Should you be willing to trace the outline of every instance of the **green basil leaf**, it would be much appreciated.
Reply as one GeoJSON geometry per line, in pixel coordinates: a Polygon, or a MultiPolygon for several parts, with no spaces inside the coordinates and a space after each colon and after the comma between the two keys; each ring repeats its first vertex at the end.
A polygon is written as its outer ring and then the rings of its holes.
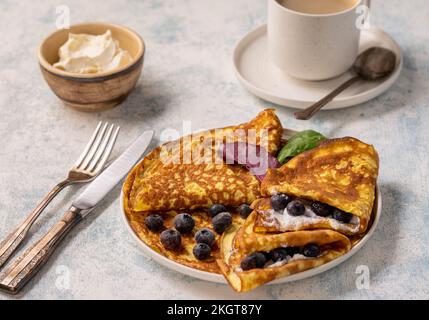
{"type": "Polygon", "coordinates": [[[283,148],[282,148],[277,157],[280,163],[283,164],[292,157],[293,157],[305,151],[312,149],[316,147],[324,140],[326,140],[326,137],[319,133],[313,130],[305,130],[294,135],[290,139],[283,148]]]}

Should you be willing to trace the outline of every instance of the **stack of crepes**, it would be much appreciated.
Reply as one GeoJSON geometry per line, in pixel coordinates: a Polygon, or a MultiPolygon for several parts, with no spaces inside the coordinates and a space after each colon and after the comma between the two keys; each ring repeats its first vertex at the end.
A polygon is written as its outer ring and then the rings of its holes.
{"type": "MultiPolygon", "coordinates": [[[[218,244],[211,257],[201,262],[195,258],[192,252],[195,242],[192,235],[183,235],[182,240],[182,251],[173,251],[165,249],[160,242],[159,233],[153,233],[145,227],[143,221],[146,216],[155,212],[163,215],[166,228],[171,227],[173,218],[180,212],[187,212],[191,213],[196,222],[196,229],[200,229],[204,227],[211,228],[211,221],[206,212],[212,204],[221,204],[232,210],[242,204],[251,204],[257,199],[261,197],[261,182],[245,168],[239,165],[227,164],[218,152],[219,146],[228,141],[250,143],[262,146],[272,154],[276,155],[281,146],[282,128],[280,121],[271,108],[261,112],[253,119],[248,122],[238,125],[204,131],[166,143],[154,149],[136,166],[128,176],[124,185],[124,207],[131,226],[139,237],[154,250],[175,261],[184,265],[209,272],[220,273],[216,260],[219,256],[218,244]]],[[[245,222],[237,215],[233,215],[235,226],[245,222]]],[[[217,244],[220,238],[217,234],[217,244]]]]}
{"type": "Polygon", "coordinates": [[[217,260],[222,272],[232,287],[239,292],[246,292],[270,281],[319,266],[347,253],[355,241],[364,235],[370,221],[375,198],[375,191],[378,172],[378,155],[374,148],[354,138],[347,137],[339,139],[326,140],[317,147],[296,156],[278,169],[269,169],[261,185],[261,197],[252,204],[253,211],[242,226],[234,226],[221,237],[221,258],[217,260]],[[341,210],[352,216],[348,221],[342,222],[329,216],[325,217],[308,214],[298,217],[291,217],[285,212],[280,214],[271,208],[270,197],[276,194],[284,194],[310,203],[319,202],[341,210]],[[262,267],[243,270],[241,264],[244,258],[255,252],[268,253],[277,248],[301,248],[310,244],[316,244],[320,249],[320,253],[315,257],[309,257],[299,254],[279,262],[268,262],[262,267]]]}

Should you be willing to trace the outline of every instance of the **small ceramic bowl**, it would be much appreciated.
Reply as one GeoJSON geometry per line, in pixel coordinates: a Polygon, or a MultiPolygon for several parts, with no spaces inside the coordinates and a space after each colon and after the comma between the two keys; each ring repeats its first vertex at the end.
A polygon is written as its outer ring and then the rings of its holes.
{"type": "Polygon", "coordinates": [[[72,26],[68,29],[58,30],[47,37],[40,46],[39,51],[39,61],[42,73],[49,86],[53,91],[67,106],[84,111],[98,111],[113,108],[125,100],[128,95],[134,88],[140,76],[143,65],[145,49],[145,45],[141,37],[135,32],[125,27],[117,25],[104,23],[86,23],[72,26]],[[59,58],[59,49],[68,39],[69,33],[84,33],[98,35],[104,34],[107,30],[111,30],[113,39],[117,39],[121,48],[128,51],[133,59],[131,63],[118,69],[106,72],[94,74],[80,74],[72,73],[53,67],[54,63],[58,62],[59,58]]]}

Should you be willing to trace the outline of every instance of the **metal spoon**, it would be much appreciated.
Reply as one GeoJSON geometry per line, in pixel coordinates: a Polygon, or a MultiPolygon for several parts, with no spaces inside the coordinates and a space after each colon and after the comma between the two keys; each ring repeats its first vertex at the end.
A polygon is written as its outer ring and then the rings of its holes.
{"type": "Polygon", "coordinates": [[[343,91],[359,80],[374,81],[386,77],[392,73],[395,68],[396,62],[396,55],[391,51],[387,49],[379,47],[373,47],[368,49],[359,55],[354,64],[353,69],[357,75],[344,83],[327,96],[306,109],[295,113],[295,117],[300,120],[309,120],[311,117],[343,91]]]}

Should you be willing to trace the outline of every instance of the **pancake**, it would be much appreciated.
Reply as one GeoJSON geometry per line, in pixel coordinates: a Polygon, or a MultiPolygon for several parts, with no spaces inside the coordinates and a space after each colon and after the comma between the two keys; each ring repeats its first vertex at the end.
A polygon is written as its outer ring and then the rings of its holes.
{"type": "Polygon", "coordinates": [[[222,159],[217,159],[218,153],[214,152],[208,155],[210,161],[199,163],[187,163],[186,154],[200,153],[201,142],[215,152],[220,143],[235,141],[246,142],[260,145],[273,154],[277,154],[281,144],[282,127],[280,122],[272,109],[261,111],[252,121],[239,125],[205,131],[191,136],[183,137],[176,141],[166,143],[150,152],[128,175],[123,186],[124,198],[124,208],[129,222],[135,233],[152,249],[168,258],[186,266],[213,273],[221,272],[215,260],[219,258],[219,246],[220,236],[216,234],[218,244],[212,248],[211,257],[203,261],[197,260],[194,256],[192,250],[195,245],[194,235],[200,228],[207,228],[212,229],[211,220],[207,213],[207,208],[216,203],[226,205],[233,218],[233,225],[239,226],[244,222],[235,211],[236,207],[245,203],[249,205],[260,196],[260,182],[243,166],[224,163],[222,159]],[[164,217],[164,228],[173,228],[173,218],[179,213],[184,212],[191,214],[195,221],[196,225],[192,233],[188,235],[182,235],[182,248],[179,252],[165,249],[160,241],[160,232],[151,232],[144,223],[145,217],[150,214],[157,213],[164,217]],[[174,154],[169,158],[171,162],[165,161],[165,152],[179,147],[180,152],[174,154]],[[252,137],[252,128],[256,134],[252,137]]]}
{"type": "Polygon", "coordinates": [[[351,247],[351,243],[347,237],[337,232],[330,230],[319,230],[287,232],[275,234],[269,234],[255,233],[253,230],[257,212],[253,211],[242,227],[238,227],[232,228],[223,234],[221,241],[221,258],[217,260],[222,273],[236,292],[247,292],[273,280],[284,277],[316,267],[324,264],[348,252],[351,247]],[[267,262],[263,268],[256,268],[244,271],[241,267],[241,261],[250,254],[257,252],[269,252],[275,249],[291,247],[300,248],[309,244],[315,244],[319,246],[321,251],[318,257],[311,258],[296,254],[292,257],[279,262],[267,262]]]}
{"type": "Polygon", "coordinates": [[[280,147],[282,130],[281,123],[272,109],[262,111],[250,122],[239,125],[205,131],[167,143],[157,148],[147,155],[134,169],[128,176],[125,186],[127,205],[131,210],[140,212],[151,211],[185,210],[210,207],[213,203],[218,203],[228,206],[238,206],[244,203],[250,204],[260,196],[260,183],[244,166],[226,164],[217,152],[221,143],[232,141],[246,142],[260,145],[270,152],[275,155],[280,147]]]}
{"type": "Polygon", "coordinates": [[[280,193],[306,200],[320,202],[354,215],[350,222],[344,223],[330,217],[321,217],[309,212],[302,216],[293,217],[285,212],[275,212],[269,205],[269,199],[265,200],[265,208],[260,210],[255,225],[255,232],[280,232],[327,228],[332,229],[347,235],[361,234],[365,232],[370,220],[374,201],[379,162],[377,153],[373,146],[364,143],[354,138],[346,137],[345,138],[326,140],[317,147],[295,157],[278,169],[270,169],[262,183],[261,190],[262,195],[266,197],[280,193]]]}

